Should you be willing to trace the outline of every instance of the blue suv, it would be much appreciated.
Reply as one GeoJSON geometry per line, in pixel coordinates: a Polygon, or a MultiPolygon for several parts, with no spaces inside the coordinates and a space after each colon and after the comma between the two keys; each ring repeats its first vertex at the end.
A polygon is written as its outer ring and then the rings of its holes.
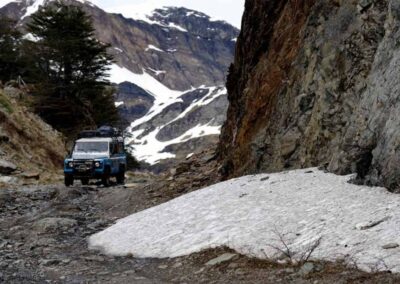
{"type": "Polygon", "coordinates": [[[127,165],[127,159],[124,147],[124,139],[115,128],[108,127],[102,127],[95,131],[85,131],[80,134],[80,139],[76,140],[70,157],[66,158],[64,162],[64,166],[65,186],[72,186],[75,180],[80,180],[83,185],[87,185],[90,179],[94,179],[101,180],[103,185],[107,187],[110,185],[110,178],[115,176],[118,184],[123,184],[125,181],[125,173],[127,165]]]}

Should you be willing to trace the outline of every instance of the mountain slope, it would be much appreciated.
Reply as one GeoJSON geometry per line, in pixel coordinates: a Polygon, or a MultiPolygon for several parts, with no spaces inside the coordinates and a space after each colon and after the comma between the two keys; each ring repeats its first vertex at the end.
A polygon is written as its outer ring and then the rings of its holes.
{"type": "Polygon", "coordinates": [[[279,171],[286,168],[297,168],[313,166],[326,166],[329,170],[343,174],[356,171],[366,183],[384,185],[394,190],[399,189],[400,179],[398,172],[399,161],[398,142],[400,138],[398,113],[400,106],[397,99],[399,81],[396,74],[399,62],[399,49],[396,43],[399,39],[400,17],[400,7],[397,1],[320,2],[311,0],[291,1],[250,1],[246,3],[242,32],[238,39],[235,62],[228,79],[228,88],[230,104],[227,121],[223,128],[220,145],[220,156],[224,163],[224,172],[226,176],[238,175],[249,172],[266,171],[279,171]]]}
{"type": "Polygon", "coordinates": [[[23,91],[9,87],[4,89],[0,89],[0,187],[2,183],[8,184],[12,183],[23,184],[42,182],[53,182],[57,179],[63,159],[66,154],[65,145],[62,135],[45,123],[37,116],[32,113],[24,106],[27,95],[23,91]],[[15,169],[6,170],[2,167],[4,161],[14,164],[15,169]]]}
{"type": "MultiPolygon", "coordinates": [[[[142,15],[135,19],[128,19],[118,14],[107,13],[88,1],[66,0],[64,2],[80,6],[91,15],[98,39],[111,44],[110,52],[114,55],[116,63],[110,69],[110,80],[117,84],[116,103],[128,126],[133,123],[130,128],[132,151],[150,164],[159,163],[158,159],[151,158],[151,156],[168,157],[184,157],[194,152],[198,152],[215,144],[227,107],[226,94],[221,94],[224,98],[210,94],[212,99],[199,104],[196,100],[201,98],[201,93],[223,88],[228,67],[232,60],[236,38],[239,32],[236,28],[222,21],[213,21],[206,15],[189,9],[169,7],[157,9],[148,15],[142,15]],[[159,144],[151,151],[146,151],[146,155],[142,155],[142,146],[147,140],[159,144]],[[192,132],[183,137],[178,125],[177,121],[189,131],[188,125],[192,127],[192,132]],[[151,128],[139,134],[138,130],[143,130],[151,124],[151,128]],[[164,129],[162,134],[158,135],[153,131],[164,129]],[[143,133],[155,135],[155,138],[147,137],[143,133]],[[169,142],[165,139],[167,128],[169,142]],[[169,147],[169,151],[159,145],[169,147]],[[178,145],[182,143],[182,150],[178,145]],[[210,118],[207,122],[204,117],[210,118]],[[193,139],[188,138],[190,134],[193,139]]],[[[52,4],[52,0],[25,0],[11,3],[0,9],[0,13],[14,18],[21,24],[26,23],[32,13],[43,5],[52,4]]]]}

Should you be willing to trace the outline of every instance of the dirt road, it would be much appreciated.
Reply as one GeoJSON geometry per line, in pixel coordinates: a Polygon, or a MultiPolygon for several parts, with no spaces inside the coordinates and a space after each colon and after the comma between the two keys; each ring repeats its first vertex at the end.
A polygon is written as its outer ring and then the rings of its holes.
{"type": "Polygon", "coordinates": [[[86,238],[108,226],[117,219],[153,206],[170,199],[145,183],[132,189],[117,187],[104,188],[95,186],[67,188],[61,185],[47,186],[37,186],[0,190],[0,283],[7,283],[400,283],[400,277],[385,273],[370,275],[354,270],[345,269],[337,264],[312,263],[298,267],[284,266],[236,255],[228,261],[211,265],[204,265],[209,261],[226,253],[235,253],[223,248],[202,252],[190,256],[173,259],[138,259],[133,256],[123,257],[110,257],[96,251],[88,251],[86,238]]]}

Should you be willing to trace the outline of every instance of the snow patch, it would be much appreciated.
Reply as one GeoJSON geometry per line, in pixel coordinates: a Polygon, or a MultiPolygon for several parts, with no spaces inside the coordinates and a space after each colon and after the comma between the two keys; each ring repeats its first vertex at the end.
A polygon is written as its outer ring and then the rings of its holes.
{"type": "Polygon", "coordinates": [[[151,45],[147,45],[149,46],[144,50],[146,51],[153,50],[161,52],[165,52],[165,51],[155,46],[150,44],[151,45]]]}
{"type": "Polygon", "coordinates": [[[24,35],[23,38],[23,39],[33,42],[37,42],[41,39],[40,38],[35,36],[31,33],[28,33],[24,35]]]}
{"type": "MultiPolygon", "coordinates": [[[[35,13],[40,9],[40,7],[50,2],[54,1],[56,0],[35,0],[26,8],[26,12],[25,13],[21,18],[21,20],[25,18],[30,16],[35,13]]],[[[95,6],[91,1],[85,0],[75,0],[83,4],[87,4],[93,7],[95,6]]]]}
{"type": "Polygon", "coordinates": [[[320,237],[320,243],[311,258],[331,261],[340,260],[355,261],[360,268],[369,271],[375,268],[400,273],[400,249],[382,249],[389,243],[400,243],[400,196],[389,192],[382,188],[374,188],[349,184],[350,176],[339,176],[325,173],[316,169],[309,169],[281,173],[247,176],[220,183],[180,197],[171,201],[124,218],[109,228],[90,237],[89,242],[90,248],[100,249],[111,255],[123,255],[132,254],[136,257],[147,258],[164,258],[188,255],[205,249],[226,246],[246,255],[264,258],[278,259],[281,255],[274,247],[284,248],[276,232],[282,234],[292,252],[302,253],[320,237]],[[370,224],[376,222],[375,226],[362,230],[355,228],[358,223],[370,224]]]}
{"type": "Polygon", "coordinates": [[[161,7],[159,3],[140,3],[142,4],[129,5],[116,7],[115,9],[111,9],[109,12],[121,13],[122,12],[123,16],[129,18],[147,23],[151,25],[157,25],[166,28],[172,28],[183,32],[187,32],[187,30],[180,26],[173,23],[168,23],[168,24],[153,20],[151,18],[154,14],[158,14],[164,18],[167,18],[169,15],[164,16],[159,14],[156,10],[165,10],[169,8],[165,6],[161,7]]]}
{"type": "Polygon", "coordinates": [[[208,93],[201,99],[192,103],[185,111],[169,121],[166,121],[164,125],[158,127],[146,135],[142,137],[145,130],[140,128],[135,130],[134,129],[143,124],[149,121],[157,115],[161,113],[165,108],[174,103],[178,102],[182,102],[181,95],[182,95],[190,91],[185,91],[179,96],[169,101],[161,101],[160,99],[156,99],[153,106],[145,116],[133,122],[128,130],[132,138],[127,139],[127,144],[131,146],[132,153],[138,160],[146,162],[153,165],[164,159],[175,158],[175,155],[171,153],[165,152],[165,148],[171,145],[187,142],[192,139],[210,135],[219,135],[222,127],[214,125],[214,121],[212,120],[203,125],[200,124],[187,131],[180,136],[167,141],[159,141],[156,137],[161,130],[170,124],[185,117],[185,116],[196,108],[208,105],[218,97],[226,94],[226,89],[219,87],[208,87],[202,86],[198,89],[208,89],[208,93]]]}
{"type": "Polygon", "coordinates": [[[174,23],[168,23],[168,27],[176,29],[183,32],[187,32],[189,31],[184,28],[174,23]]]}
{"type": "Polygon", "coordinates": [[[164,151],[166,147],[172,145],[186,142],[192,139],[204,136],[211,135],[220,135],[221,126],[212,126],[212,120],[210,122],[204,125],[200,124],[193,128],[187,131],[180,136],[176,138],[166,141],[159,141],[156,137],[158,133],[166,126],[158,127],[154,130],[142,138],[138,138],[143,134],[144,130],[142,129],[130,132],[134,139],[128,140],[128,144],[132,145],[132,153],[138,160],[146,162],[153,165],[165,159],[175,158],[177,155],[164,151]]]}
{"type": "Polygon", "coordinates": [[[186,17],[195,16],[193,17],[203,18],[207,18],[207,19],[210,17],[202,13],[195,11],[190,11],[186,13],[186,17]]]}
{"type": "Polygon", "coordinates": [[[186,142],[192,139],[210,135],[219,135],[221,130],[221,126],[215,126],[212,120],[203,125],[198,125],[176,138],[165,142],[160,141],[156,138],[159,132],[166,126],[182,118],[196,108],[210,104],[214,100],[218,97],[226,94],[226,89],[218,87],[209,87],[201,86],[200,88],[208,89],[208,93],[201,99],[195,102],[190,106],[181,114],[155,129],[143,137],[141,137],[146,130],[137,127],[149,121],[158,115],[169,106],[176,103],[183,102],[181,96],[196,89],[181,91],[172,90],[168,88],[147,72],[152,72],[157,76],[165,72],[148,68],[149,71],[143,70],[143,74],[136,74],[124,67],[121,67],[116,64],[111,64],[109,74],[110,76],[109,80],[114,83],[119,84],[123,82],[130,82],[141,88],[155,98],[154,103],[146,115],[132,122],[126,131],[130,133],[130,138],[125,140],[130,147],[134,156],[138,159],[146,162],[150,164],[155,164],[164,159],[175,158],[175,154],[165,152],[166,147],[172,145],[186,142]]]}
{"type": "Polygon", "coordinates": [[[147,69],[151,71],[152,72],[157,76],[161,74],[165,74],[166,72],[167,71],[160,70],[156,70],[148,67],[147,69]]]}
{"type": "Polygon", "coordinates": [[[130,82],[136,85],[144,90],[148,93],[155,98],[154,104],[147,114],[143,117],[138,119],[133,122],[128,129],[128,131],[150,120],[157,115],[161,113],[163,109],[174,103],[183,101],[179,97],[190,90],[182,92],[182,91],[171,90],[149,74],[144,70],[142,74],[136,74],[124,67],[121,67],[116,64],[111,64],[109,73],[110,77],[109,80],[114,83],[119,84],[123,82],[130,82]]]}
{"type": "Polygon", "coordinates": [[[22,16],[21,20],[25,18],[30,16],[38,11],[40,7],[44,5],[46,1],[47,0],[35,0],[31,5],[27,7],[25,14],[22,16]]]}
{"type": "Polygon", "coordinates": [[[119,102],[115,102],[115,105],[117,108],[125,104],[124,103],[123,101],[119,102]]]}
{"type": "MultiPolygon", "coordinates": [[[[189,113],[195,109],[199,107],[204,106],[209,104],[217,98],[221,96],[226,94],[227,92],[226,88],[210,87],[207,95],[204,96],[204,97],[197,101],[193,103],[174,119],[167,123],[167,125],[172,123],[178,120],[183,118],[189,113]]],[[[199,87],[202,88],[206,88],[204,87],[199,87]]]]}
{"type": "Polygon", "coordinates": [[[123,82],[130,82],[135,84],[146,91],[156,99],[160,102],[166,103],[170,100],[177,99],[183,92],[172,90],[168,88],[156,79],[149,74],[144,70],[142,74],[137,74],[132,72],[125,67],[121,67],[115,63],[110,66],[109,75],[110,75],[109,80],[114,83],[119,84],[123,82]]]}

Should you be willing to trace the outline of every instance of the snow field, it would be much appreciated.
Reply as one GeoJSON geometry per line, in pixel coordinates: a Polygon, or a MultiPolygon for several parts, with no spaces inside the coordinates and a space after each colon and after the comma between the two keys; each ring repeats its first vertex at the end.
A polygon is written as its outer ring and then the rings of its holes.
{"type": "MultiPolygon", "coordinates": [[[[209,87],[201,86],[200,88],[208,89],[208,93],[201,99],[196,101],[178,116],[170,121],[166,121],[165,124],[157,128],[142,138],[137,138],[146,130],[142,129],[132,130],[149,121],[158,115],[169,106],[178,102],[182,102],[181,96],[188,92],[196,90],[193,87],[191,90],[181,91],[171,90],[156,79],[144,70],[142,74],[136,74],[127,69],[116,64],[111,64],[109,74],[109,80],[114,83],[131,82],[147,92],[155,98],[154,103],[146,115],[132,122],[128,130],[133,138],[126,140],[127,144],[132,146],[133,153],[135,157],[150,164],[155,164],[164,159],[175,158],[174,154],[166,152],[162,152],[167,146],[179,143],[185,142],[191,139],[209,135],[216,135],[220,134],[221,126],[212,126],[213,120],[204,125],[198,125],[177,138],[163,142],[159,141],[156,137],[159,132],[167,125],[181,119],[190,112],[195,109],[209,104],[218,97],[226,94],[226,89],[219,87],[209,87]]],[[[117,106],[121,106],[123,102],[118,102],[117,106]]],[[[149,70],[153,71],[159,72],[155,70],[149,70]]]]}
{"type": "MultiPolygon", "coordinates": [[[[194,138],[210,135],[219,135],[221,130],[221,126],[211,126],[212,122],[211,120],[208,124],[204,125],[199,125],[187,131],[183,134],[177,138],[162,142],[157,139],[156,137],[159,132],[164,127],[159,127],[147,135],[140,139],[134,139],[128,143],[133,142],[133,153],[135,157],[139,160],[145,161],[151,164],[155,164],[161,160],[166,159],[173,158],[177,157],[174,154],[162,151],[168,146],[174,144],[186,142],[194,138]]],[[[131,132],[132,137],[137,137],[141,135],[145,130],[138,130],[131,132]]]]}
{"type": "MultiPolygon", "coordinates": [[[[226,88],[209,87],[207,95],[195,102],[178,116],[170,121],[166,121],[165,124],[157,128],[142,138],[137,138],[142,135],[145,130],[144,129],[140,129],[130,132],[133,138],[126,140],[128,144],[132,145],[133,155],[138,159],[153,165],[164,159],[175,158],[174,154],[163,151],[167,146],[180,143],[186,142],[192,139],[210,135],[219,135],[221,130],[221,126],[213,126],[213,120],[203,125],[199,124],[176,138],[166,141],[159,141],[156,137],[161,130],[168,125],[176,121],[185,117],[191,111],[199,107],[207,105],[220,96],[226,94],[226,88]]],[[[148,114],[132,123],[130,129],[140,125],[150,120],[158,114],[162,112],[166,107],[181,100],[179,97],[185,93],[184,91],[180,96],[173,99],[167,102],[161,102],[157,97],[154,106],[149,110],[148,114]]]]}
{"type": "Polygon", "coordinates": [[[246,255],[279,260],[283,254],[275,248],[283,248],[282,238],[297,258],[320,239],[320,243],[311,258],[330,261],[341,260],[357,264],[359,268],[368,271],[376,269],[400,272],[400,248],[384,249],[387,244],[400,244],[400,196],[390,193],[384,189],[353,185],[347,182],[352,176],[338,176],[313,169],[280,173],[247,176],[220,183],[183,196],[166,203],[132,215],[118,221],[115,225],[90,237],[89,242],[90,248],[103,250],[107,254],[122,256],[131,253],[136,257],[147,257],[162,258],[182,256],[210,248],[226,246],[246,255]]]}

